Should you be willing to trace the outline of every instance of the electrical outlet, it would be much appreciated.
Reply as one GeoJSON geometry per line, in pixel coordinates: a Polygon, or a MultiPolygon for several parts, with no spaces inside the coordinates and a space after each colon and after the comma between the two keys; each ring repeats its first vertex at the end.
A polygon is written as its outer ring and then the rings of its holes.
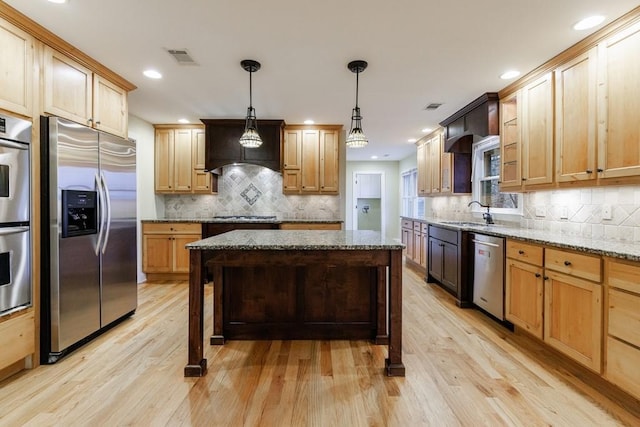
{"type": "Polygon", "coordinates": [[[535,216],[538,217],[545,217],[545,208],[543,207],[536,207],[535,212],[535,216]]]}
{"type": "Polygon", "coordinates": [[[560,208],[560,219],[568,219],[568,208],[565,206],[560,208]]]}
{"type": "Polygon", "coordinates": [[[611,220],[612,218],[612,206],[607,204],[606,204],[602,206],[602,218],[605,220],[611,220]]]}

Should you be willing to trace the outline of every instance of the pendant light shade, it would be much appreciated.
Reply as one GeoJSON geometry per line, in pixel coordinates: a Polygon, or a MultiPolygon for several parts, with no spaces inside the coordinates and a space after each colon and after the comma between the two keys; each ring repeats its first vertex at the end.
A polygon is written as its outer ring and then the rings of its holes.
{"type": "Polygon", "coordinates": [[[255,110],[252,105],[252,73],[258,71],[262,67],[260,63],[254,60],[243,60],[241,63],[242,68],[249,73],[250,93],[250,104],[247,110],[244,132],[239,141],[242,146],[246,148],[256,148],[262,146],[262,141],[258,133],[256,116],[255,114],[255,110]]]}
{"type": "Polygon", "coordinates": [[[361,60],[356,60],[348,63],[348,69],[352,72],[356,74],[356,98],[355,107],[352,112],[350,132],[346,139],[346,145],[350,148],[360,148],[364,147],[368,144],[368,140],[362,130],[360,109],[358,106],[358,95],[359,73],[363,71],[367,68],[368,62],[361,60]]]}

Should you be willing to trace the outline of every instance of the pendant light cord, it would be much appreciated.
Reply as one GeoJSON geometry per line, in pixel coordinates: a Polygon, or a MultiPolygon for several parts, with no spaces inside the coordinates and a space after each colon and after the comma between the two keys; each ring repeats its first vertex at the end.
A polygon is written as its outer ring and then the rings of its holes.
{"type": "Polygon", "coordinates": [[[356,103],[355,107],[357,110],[358,106],[358,101],[359,83],[359,72],[356,72],[356,103]]]}
{"type": "Polygon", "coordinates": [[[251,110],[252,106],[252,73],[251,71],[249,72],[250,76],[250,107],[249,107],[251,110]]]}

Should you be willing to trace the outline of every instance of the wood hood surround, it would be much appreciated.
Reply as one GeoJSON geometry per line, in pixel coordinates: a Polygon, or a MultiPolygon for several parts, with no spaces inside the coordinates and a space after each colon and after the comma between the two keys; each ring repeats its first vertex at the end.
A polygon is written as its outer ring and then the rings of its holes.
{"type": "Polygon", "coordinates": [[[470,154],[472,150],[472,144],[488,136],[499,134],[499,99],[497,93],[490,92],[482,95],[463,108],[440,123],[446,130],[444,151],[454,153],[465,153],[470,154]]]}
{"type": "Polygon", "coordinates": [[[205,170],[215,173],[220,173],[220,167],[237,163],[253,164],[263,166],[278,172],[282,171],[282,145],[284,128],[285,124],[284,120],[258,120],[258,131],[263,141],[262,145],[257,148],[244,148],[238,142],[244,131],[245,119],[201,119],[205,126],[205,170]]]}

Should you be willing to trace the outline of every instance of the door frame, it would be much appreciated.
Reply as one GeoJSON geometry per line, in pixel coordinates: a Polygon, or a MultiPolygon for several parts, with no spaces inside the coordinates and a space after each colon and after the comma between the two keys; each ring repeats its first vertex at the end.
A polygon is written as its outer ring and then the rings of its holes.
{"type": "Polygon", "coordinates": [[[358,215],[357,199],[358,191],[357,177],[359,174],[364,175],[379,175],[380,177],[381,192],[380,196],[381,212],[381,228],[380,233],[385,237],[386,227],[386,206],[385,202],[386,198],[385,189],[385,171],[377,171],[354,171],[352,179],[352,200],[353,204],[352,215],[353,230],[358,230],[358,215]]]}

